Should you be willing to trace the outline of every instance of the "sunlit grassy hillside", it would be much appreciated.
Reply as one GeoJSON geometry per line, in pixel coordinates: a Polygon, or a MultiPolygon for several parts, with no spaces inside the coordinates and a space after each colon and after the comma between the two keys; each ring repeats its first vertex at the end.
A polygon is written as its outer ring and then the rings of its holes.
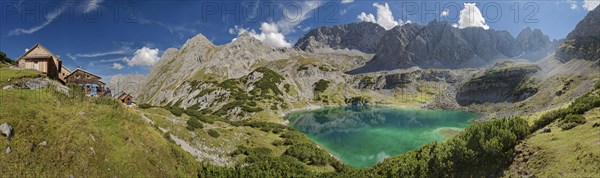
{"type": "MultiPolygon", "coordinates": [[[[0,137],[0,175],[4,176],[29,177],[67,177],[71,175],[78,177],[86,176],[99,177],[174,177],[179,176],[190,177],[195,175],[199,163],[186,152],[170,141],[159,130],[142,119],[135,111],[120,104],[112,99],[94,99],[85,97],[69,96],[57,92],[52,89],[36,90],[0,90],[0,124],[7,123],[13,127],[13,135],[10,139],[4,136],[0,137]],[[6,152],[7,147],[11,148],[10,153],[6,152]]],[[[0,86],[8,85],[7,78],[38,77],[33,71],[17,71],[3,67],[0,70],[0,86]]]]}

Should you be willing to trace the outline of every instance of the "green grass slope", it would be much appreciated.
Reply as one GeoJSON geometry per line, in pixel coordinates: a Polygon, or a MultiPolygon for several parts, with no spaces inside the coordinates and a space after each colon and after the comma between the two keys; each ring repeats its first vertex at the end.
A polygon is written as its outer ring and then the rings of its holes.
{"type": "MultiPolygon", "coordinates": [[[[71,175],[78,177],[86,176],[99,177],[190,177],[196,174],[199,163],[179,147],[170,141],[157,129],[142,119],[135,111],[120,104],[115,100],[104,98],[96,99],[70,96],[47,89],[42,90],[0,90],[0,124],[7,123],[13,127],[13,138],[0,137],[0,175],[12,177],[67,177],[71,175]],[[42,141],[47,141],[47,145],[40,145],[42,141]],[[10,153],[6,153],[7,146],[11,149],[10,153]]],[[[4,67],[0,69],[3,80],[9,72],[11,78],[32,77],[31,72],[17,71],[4,67]]],[[[4,81],[0,82],[0,86],[8,84],[4,81]]]]}
{"type": "Polygon", "coordinates": [[[596,82],[595,90],[577,99],[568,107],[554,110],[546,113],[536,120],[536,124],[543,123],[550,123],[545,127],[551,130],[546,133],[536,132],[531,135],[516,147],[516,154],[514,160],[509,169],[504,172],[505,176],[516,177],[526,176],[545,177],[600,177],[600,80],[596,82]],[[574,122],[572,118],[577,118],[581,118],[574,122]]]}

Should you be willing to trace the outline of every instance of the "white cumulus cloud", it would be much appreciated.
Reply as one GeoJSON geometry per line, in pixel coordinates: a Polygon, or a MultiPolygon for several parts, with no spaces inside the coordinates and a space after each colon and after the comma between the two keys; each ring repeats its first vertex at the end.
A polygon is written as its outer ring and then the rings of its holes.
{"type": "Polygon", "coordinates": [[[134,56],[131,59],[125,58],[122,60],[125,62],[130,66],[136,66],[134,65],[141,66],[152,66],[161,58],[158,56],[159,50],[158,48],[153,49],[146,47],[142,47],[144,48],[139,49],[134,52],[134,56]]]}
{"type": "Polygon", "coordinates": [[[595,9],[599,4],[600,6],[600,0],[584,0],[583,7],[585,9],[589,11],[591,11],[595,9]]]}
{"type": "MultiPolygon", "coordinates": [[[[275,22],[265,22],[261,23],[260,29],[260,33],[253,30],[241,27],[237,25],[227,31],[231,34],[235,34],[239,35],[244,33],[248,33],[248,34],[266,44],[271,45],[277,47],[290,47],[293,45],[285,39],[285,35],[295,32],[300,23],[311,17],[311,12],[319,7],[324,3],[306,1],[299,3],[294,6],[290,5],[286,6],[283,10],[283,18],[275,22]],[[297,7],[299,8],[292,8],[297,7]]],[[[235,42],[235,38],[231,40],[235,42]]]]}
{"type": "MultiPolygon", "coordinates": [[[[277,24],[273,23],[262,22],[260,29],[260,33],[255,32],[257,31],[247,29],[239,26],[234,26],[234,28],[229,28],[229,33],[241,35],[241,34],[246,33],[255,38],[266,44],[277,47],[292,47],[291,43],[287,42],[283,33],[281,33],[277,24]]],[[[233,41],[236,39],[232,40],[233,41]]]]}
{"type": "Polygon", "coordinates": [[[360,21],[369,22],[373,22],[378,24],[387,30],[388,30],[396,26],[406,24],[401,19],[395,20],[393,15],[387,3],[382,4],[376,3],[372,4],[377,10],[377,18],[372,14],[363,12],[356,17],[360,21]]]}
{"type": "Polygon", "coordinates": [[[460,15],[458,23],[458,28],[477,27],[481,27],[487,30],[489,27],[485,22],[485,20],[481,12],[476,5],[476,3],[464,3],[464,8],[460,11],[460,15]]]}
{"type": "Polygon", "coordinates": [[[379,24],[383,27],[387,29],[390,29],[400,24],[402,24],[394,20],[394,17],[390,9],[389,10],[389,5],[386,3],[382,5],[374,2],[373,7],[374,5],[377,9],[377,23],[379,24]]]}
{"type": "Polygon", "coordinates": [[[113,63],[112,66],[112,68],[116,70],[120,70],[124,68],[124,66],[119,63],[113,63]]]}
{"type": "Polygon", "coordinates": [[[343,4],[346,4],[354,2],[354,0],[341,0],[342,5],[343,4]]]}
{"type": "Polygon", "coordinates": [[[360,21],[365,22],[369,22],[376,23],[376,21],[374,15],[369,13],[369,14],[364,13],[366,12],[362,12],[362,13],[358,15],[357,19],[360,21]]]}

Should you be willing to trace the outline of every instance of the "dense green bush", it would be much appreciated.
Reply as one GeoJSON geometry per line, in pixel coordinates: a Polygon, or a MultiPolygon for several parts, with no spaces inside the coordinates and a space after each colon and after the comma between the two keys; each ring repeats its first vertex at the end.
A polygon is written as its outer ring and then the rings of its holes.
{"type": "Polygon", "coordinates": [[[590,110],[596,107],[600,107],[600,98],[599,96],[595,96],[590,93],[588,93],[574,100],[574,102],[568,107],[571,109],[571,113],[576,114],[584,114],[585,112],[590,110]]]}
{"type": "Polygon", "coordinates": [[[232,156],[233,155],[243,154],[247,156],[258,155],[270,155],[272,152],[272,150],[268,148],[264,147],[249,148],[241,145],[236,147],[238,148],[232,152],[232,156]]]}
{"type": "Polygon", "coordinates": [[[499,119],[492,121],[476,124],[466,128],[463,132],[444,143],[434,143],[428,144],[416,150],[395,157],[389,158],[378,164],[371,170],[373,174],[386,177],[484,177],[492,175],[496,173],[509,164],[509,158],[513,153],[515,145],[529,134],[529,127],[526,121],[520,118],[509,118],[507,119],[499,119]]]}
{"type": "Polygon", "coordinates": [[[260,67],[255,70],[255,72],[259,72],[263,74],[263,77],[254,83],[255,87],[254,89],[250,91],[251,94],[256,95],[260,94],[260,96],[264,96],[269,95],[269,91],[277,95],[281,95],[283,94],[276,85],[280,84],[284,79],[284,78],[276,72],[266,67],[260,67]]]}
{"type": "Polygon", "coordinates": [[[534,122],[533,130],[537,130],[544,127],[549,124],[558,119],[564,118],[570,114],[577,114],[581,115],[590,110],[597,107],[600,107],[600,96],[593,95],[592,92],[590,92],[576,99],[566,108],[550,111],[542,115],[539,119],[534,122]]]}
{"type": "Polygon", "coordinates": [[[214,123],[214,121],[213,117],[210,116],[210,114],[206,114],[201,111],[196,110],[191,108],[187,108],[184,112],[186,114],[191,117],[199,120],[205,123],[212,124],[214,123]]]}
{"type": "Polygon", "coordinates": [[[201,129],[203,128],[203,124],[199,122],[196,118],[191,118],[186,122],[187,124],[186,128],[191,131],[195,130],[196,129],[201,129]]]}
{"type": "Polygon", "coordinates": [[[563,118],[568,115],[570,111],[568,110],[570,109],[567,108],[563,109],[559,109],[550,111],[544,114],[538,119],[534,121],[533,129],[532,130],[534,131],[542,128],[551,123],[555,120],[561,118],[563,118]]]}
{"type": "Polygon", "coordinates": [[[291,91],[290,87],[291,89],[291,85],[286,83],[284,86],[284,88],[287,94],[288,93],[291,91]]]}
{"type": "Polygon", "coordinates": [[[216,138],[220,137],[220,136],[219,132],[213,129],[209,129],[207,132],[210,136],[216,138]]]}
{"type": "Polygon", "coordinates": [[[184,109],[181,108],[176,106],[165,106],[167,107],[163,107],[168,110],[174,115],[179,117],[182,116],[183,112],[184,114],[184,109]]]}
{"type": "Polygon", "coordinates": [[[319,81],[314,84],[315,85],[314,90],[316,92],[321,92],[325,91],[328,87],[330,82],[326,80],[322,79],[319,80],[319,81]]]}
{"type": "Polygon", "coordinates": [[[12,64],[12,65],[16,64],[16,62],[12,60],[8,57],[7,57],[5,53],[0,51],[0,62],[3,63],[12,64]]]}
{"type": "Polygon", "coordinates": [[[296,158],[301,161],[310,165],[319,165],[321,166],[329,164],[332,157],[318,148],[316,145],[309,143],[303,143],[301,144],[293,145],[288,148],[284,153],[284,155],[288,155],[296,158]]]}
{"type": "Polygon", "coordinates": [[[578,114],[570,114],[565,117],[565,118],[561,120],[559,127],[564,130],[568,130],[578,125],[582,124],[586,122],[584,117],[582,115],[578,114]]]}
{"type": "Polygon", "coordinates": [[[137,106],[141,109],[148,109],[152,107],[152,105],[145,103],[143,103],[137,106]]]}
{"type": "Polygon", "coordinates": [[[203,116],[203,115],[200,111],[188,108],[189,109],[185,109],[184,112],[187,115],[191,117],[195,117],[198,118],[203,116]]]}
{"type": "Polygon", "coordinates": [[[263,109],[259,107],[252,107],[244,105],[243,107],[242,105],[242,111],[248,112],[250,113],[263,111],[263,109]]]}
{"type": "Polygon", "coordinates": [[[285,142],[280,140],[276,140],[272,142],[272,145],[275,146],[282,146],[284,143],[285,142]]]}

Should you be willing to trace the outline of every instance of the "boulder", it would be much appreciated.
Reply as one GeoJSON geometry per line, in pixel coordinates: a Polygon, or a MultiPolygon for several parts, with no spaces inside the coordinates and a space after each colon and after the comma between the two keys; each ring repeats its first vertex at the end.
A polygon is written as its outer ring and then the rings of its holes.
{"type": "Polygon", "coordinates": [[[593,124],[592,127],[596,127],[600,126],[600,122],[597,122],[593,124]]]}
{"type": "Polygon", "coordinates": [[[47,145],[47,141],[43,140],[45,141],[40,142],[38,145],[42,146],[46,146],[47,145]]]}
{"type": "Polygon", "coordinates": [[[547,127],[543,127],[545,128],[541,129],[540,133],[547,133],[551,132],[551,129],[547,127]]]}
{"type": "Polygon", "coordinates": [[[1,89],[6,90],[11,90],[15,88],[11,85],[6,85],[8,86],[5,86],[1,89]]]}
{"type": "Polygon", "coordinates": [[[12,127],[7,123],[3,123],[5,124],[0,125],[0,130],[2,133],[4,135],[9,138],[11,137],[12,133],[12,127]]]}
{"type": "Polygon", "coordinates": [[[5,151],[7,154],[11,152],[12,151],[10,147],[11,146],[7,146],[5,150],[5,151]]]}

